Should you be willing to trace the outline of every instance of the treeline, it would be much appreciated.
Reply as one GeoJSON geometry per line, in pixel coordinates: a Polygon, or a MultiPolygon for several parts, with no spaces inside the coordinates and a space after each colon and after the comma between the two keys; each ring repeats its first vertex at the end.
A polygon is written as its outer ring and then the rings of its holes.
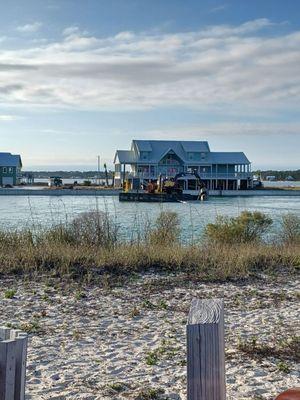
{"type": "Polygon", "coordinates": [[[278,180],[285,180],[290,177],[297,181],[300,181],[300,169],[296,170],[284,170],[280,171],[276,170],[267,170],[263,171],[259,170],[252,172],[256,175],[261,176],[262,180],[265,180],[267,176],[275,176],[275,179],[278,180]]]}

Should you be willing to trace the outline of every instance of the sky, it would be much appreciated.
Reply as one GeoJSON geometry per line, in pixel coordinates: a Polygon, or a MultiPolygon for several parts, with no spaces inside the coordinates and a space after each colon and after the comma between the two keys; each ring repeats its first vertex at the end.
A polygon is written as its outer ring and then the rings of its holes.
{"type": "Polygon", "coordinates": [[[129,149],[132,139],[208,140],[212,151],[244,151],[252,163],[253,169],[300,169],[300,1],[296,0],[41,0],[0,0],[0,150],[22,155],[24,170],[75,170],[97,169],[97,155],[112,168],[115,149],[129,149]]]}

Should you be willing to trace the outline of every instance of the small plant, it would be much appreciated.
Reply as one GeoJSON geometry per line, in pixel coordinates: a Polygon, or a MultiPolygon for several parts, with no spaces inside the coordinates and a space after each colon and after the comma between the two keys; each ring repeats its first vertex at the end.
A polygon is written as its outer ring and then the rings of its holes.
{"type": "Polygon", "coordinates": [[[140,310],[135,306],[134,306],[129,315],[130,315],[131,318],[138,317],[140,314],[140,310]]]}
{"type": "Polygon", "coordinates": [[[142,390],[135,399],[136,400],[158,400],[160,397],[164,392],[164,390],[160,388],[146,388],[142,390]]]}
{"type": "Polygon", "coordinates": [[[150,300],[146,299],[145,299],[142,304],[144,308],[153,309],[155,308],[155,306],[150,300]]]}
{"type": "Polygon", "coordinates": [[[80,300],[85,298],[87,297],[85,293],[83,291],[79,290],[75,293],[75,298],[76,300],[80,300]]]}
{"type": "Polygon", "coordinates": [[[32,321],[21,323],[19,329],[29,334],[39,334],[43,331],[38,321],[36,320],[32,320],[32,321]]]}
{"type": "Polygon", "coordinates": [[[117,382],[115,383],[113,383],[109,385],[109,388],[113,390],[115,392],[119,393],[125,390],[126,388],[124,384],[117,382]]]}
{"type": "Polygon", "coordinates": [[[290,372],[290,368],[287,363],[283,361],[279,361],[277,364],[277,369],[281,372],[286,373],[284,374],[289,374],[290,372]]]}
{"type": "Polygon", "coordinates": [[[17,291],[13,289],[9,289],[4,292],[4,297],[7,299],[13,299],[15,296],[17,292],[17,291]]]}
{"type": "Polygon", "coordinates": [[[252,358],[258,358],[267,357],[271,356],[277,358],[282,362],[285,360],[293,360],[296,362],[300,362],[300,336],[292,334],[292,335],[277,338],[270,343],[259,343],[256,337],[253,337],[249,340],[239,340],[237,346],[238,350],[246,354],[252,358]]]}
{"type": "Polygon", "coordinates": [[[74,340],[79,341],[82,336],[81,332],[79,330],[75,329],[72,334],[74,340]]]}
{"type": "Polygon", "coordinates": [[[156,365],[158,362],[158,352],[156,351],[151,351],[149,352],[148,352],[145,358],[146,364],[150,366],[156,365]]]}
{"type": "Polygon", "coordinates": [[[161,309],[166,310],[168,307],[167,303],[165,302],[166,301],[162,299],[158,302],[157,307],[161,309]]]}
{"type": "Polygon", "coordinates": [[[289,213],[283,216],[281,222],[281,238],[283,242],[289,244],[293,243],[297,244],[300,243],[300,218],[298,215],[289,213]]]}

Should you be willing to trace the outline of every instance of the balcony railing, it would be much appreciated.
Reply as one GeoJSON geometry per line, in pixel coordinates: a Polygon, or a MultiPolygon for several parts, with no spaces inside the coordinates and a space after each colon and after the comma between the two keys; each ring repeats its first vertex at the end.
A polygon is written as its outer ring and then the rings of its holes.
{"type": "MultiPolygon", "coordinates": [[[[199,174],[202,180],[203,179],[209,179],[207,180],[214,179],[247,179],[252,177],[252,173],[250,172],[246,172],[224,173],[218,173],[212,172],[214,173],[201,173],[199,174]]],[[[141,173],[132,173],[129,175],[136,177],[138,177],[142,179],[150,179],[154,180],[158,178],[158,175],[152,174],[145,172],[141,173]]]]}

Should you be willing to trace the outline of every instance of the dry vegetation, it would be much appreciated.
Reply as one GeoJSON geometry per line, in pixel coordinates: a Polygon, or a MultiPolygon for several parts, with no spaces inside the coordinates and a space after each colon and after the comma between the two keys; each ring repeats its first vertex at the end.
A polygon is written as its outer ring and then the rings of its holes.
{"type": "Polygon", "coordinates": [[[61,225],[35,234],[31,231],[0,232],[0,274],[49,274],[55,276],[67,276],[72,278],[105,281],[108,275],[120,276],[143,271],[159,271],[186,272],[191,277],[203,280],[221,280],[245,278],[262,272],[275,273],[278,268],[294,271],[300,266],[300,218],[294,215],[288,215],[283,217],[280,231],[276,243],[265,243],[262,238],[272,223],[271,219],[263,214],[246,212],[235,218],[218,218],[214,224],[208,224],[202,239],[198,244],[184,245],[180,242],[180,225],[176,213],[162,213],[154,225],[149,227],[139,236],[139,240],[128,242],[118,241],[118,227],[108,214],[99,212],[84,213],[69,224],[61,225]]]}

